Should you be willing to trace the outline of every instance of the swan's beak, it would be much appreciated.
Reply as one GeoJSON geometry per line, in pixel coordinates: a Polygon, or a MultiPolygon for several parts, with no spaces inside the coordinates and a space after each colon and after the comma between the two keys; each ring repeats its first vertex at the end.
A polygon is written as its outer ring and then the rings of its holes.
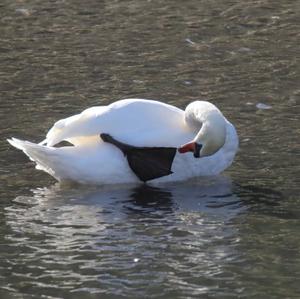
{"type": "Polygon", "coordinates": [[[193,141],[192,141],[178,148],[178,152],[180,153],[193,152],[195,158],[199,158],[200,156],[200,151],[202,147],[202,145],[197,143],[193,141]]]}

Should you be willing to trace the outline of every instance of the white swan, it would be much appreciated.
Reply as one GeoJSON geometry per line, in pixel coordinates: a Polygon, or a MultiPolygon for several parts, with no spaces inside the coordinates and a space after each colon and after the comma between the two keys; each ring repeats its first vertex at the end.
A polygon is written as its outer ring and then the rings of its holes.
{"type": "Polygon", "coordinates": [[[195,101],[188,105],[185,111],[170,105],[157,101],[137,99],[125,99],[106,106],[93,107],[85,110],[81,113],[56,122],[47,135],[45,140],[39,144],[24,141],[13,138],[8,140],[10,144],[21,150],[32,160],[37,164],[36,168],[45,171],[60,181],[75,181],[80,183],[95,184],[130,183],[138,182],[139,178],[133,171],[124,155],[117,147],[102,140],[99,135],[103,133],[109,134],[119,141],[138,147],[171,147],[179,149],[171,166],[172,173],[154,180],[160,182],[184,180],[196,176],[205,176],[218,174],[231,164],[238,148],[238,137],[234,127],[213,104],[203,101],[195,101]],[[67,141],[75,146],[53,147],[61,141],[67,141]],[[194,155],[187,152],[193,151],[194,155]]]}

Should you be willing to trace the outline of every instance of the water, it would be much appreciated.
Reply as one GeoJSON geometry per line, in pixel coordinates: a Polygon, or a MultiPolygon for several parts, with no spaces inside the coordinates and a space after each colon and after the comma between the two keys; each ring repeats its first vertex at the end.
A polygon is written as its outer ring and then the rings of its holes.
{"type": "Polygon", "coordinates": [[[0,298],[299,298],[300,284],[299,132],[299,3],[295,1],[195,1],[67,1],[3,1],[0,5],[0,125],[1,198],[0,206],[0,298]],[[5,142],[5,138],[13,136],[40,142],[54,121],[79,112],[88,106],[104,104],[126,97],[159,99],[183,108],[194,99],[212,100],[236,126],[240,137],[240,150],[232,167],[218,177],[199,179],[156,187],[144,186],[65,186],[57,184],[51,177],[34,169],[32,162],[5,142]]]}

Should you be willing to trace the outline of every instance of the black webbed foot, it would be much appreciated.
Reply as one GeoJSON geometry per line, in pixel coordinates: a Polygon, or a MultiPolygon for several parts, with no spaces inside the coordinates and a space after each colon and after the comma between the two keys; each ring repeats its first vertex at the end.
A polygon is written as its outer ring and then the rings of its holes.
{"type": "Polygon", "coordinates": [[[112,139],[111,135],[105,133],[101,133],[100,135],[101,139],[105,142],[110,142],[112,139]]]}
{"type": "Polygon", "coordinates": [[[168,175],[172,173],[171,169],[172,165],[177,149],[170,147],[138,147],[123,143],[118,141],[108,134],[102,133],[100,136],[104,142],[107,142],[112,144],[121,150],[127,158],[128,164],[132,170],[140,180],[145,182],[153,179],[168,175]]]}

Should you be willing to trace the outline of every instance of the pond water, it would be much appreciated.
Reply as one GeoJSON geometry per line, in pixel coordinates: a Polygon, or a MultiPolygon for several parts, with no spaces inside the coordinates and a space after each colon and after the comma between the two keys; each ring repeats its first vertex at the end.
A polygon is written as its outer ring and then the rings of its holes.
{"type": "Polygon", "coordinates": [[[0,6],[0,163],[0,298],[299,298],[300,284],[299,112],[300,82],[299,16],[300,6],[299,1],[195,1],[145,1],[99,1],[95,0],[79,1],[14,1],[2,0],[0,6]],[[24,154],[10,147],[5,139],[13,136],[39,142],[55,121],[94,105],[101,105],[129,97],[156,99],[184,108],[191,100],[206,99],[216,104],[236,127],[240,137],[240,149],[233,165],[220,176],[155,187],[145,185],[129,186],[62,186],[48,175],[36,170],[24,154]]]}

